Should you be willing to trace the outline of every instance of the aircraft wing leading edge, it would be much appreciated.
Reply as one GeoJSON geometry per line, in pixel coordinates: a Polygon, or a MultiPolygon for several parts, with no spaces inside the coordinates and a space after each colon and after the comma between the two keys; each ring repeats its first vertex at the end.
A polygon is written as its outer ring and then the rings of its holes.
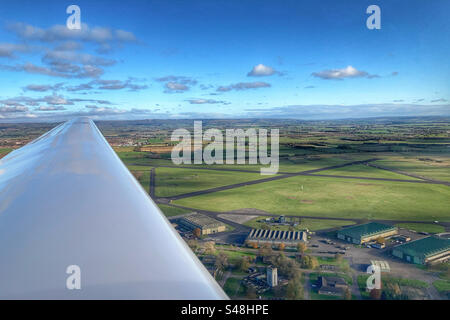
{"type": "Polygon", "coordinates": [[[0,299],[227,299],[226,295],[170,224],[155,204],[119,159],[92,121],[87,118],[78,118],[60,125],[34,141],[0,159],[0,299]],[[71,289],[71,271],[68,266],[79,266],[80,289],[71,289]]]}

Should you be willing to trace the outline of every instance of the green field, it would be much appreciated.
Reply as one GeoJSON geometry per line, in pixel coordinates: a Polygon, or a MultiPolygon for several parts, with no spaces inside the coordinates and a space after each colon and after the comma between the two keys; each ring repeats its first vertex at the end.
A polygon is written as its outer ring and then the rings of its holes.
{"type": "Polygon", "coordinates": [[[441,293],[443,293],[450,292],[450,281],[448,280],[437,280],[433,282],[433,286],[441,293]]]}
{"type": "Polygon", "coordinates": [[[176,216],[192,212],[191,210],[182,209],[182,208],[173,207],[166,205],[162,204],[158,204],[158,206],[164,214],[167,217],[176,216]]]}
{"type": "Polygon", "coordinates": [[[156,196],[161,197],[168,197],[181,194],[217,187],[254,180],[262,179],[268,177],[255,173],[240,172],[222,171],[204,170],[158,167],[160,168],[156,168],[156,196]]]}
{"type": "Polygon", "coordinates": [[[384,159],[373,162],[380,166],[397,170],[405,172],[426,178],[439,180],[444,181],[450,181],[450,159],[447,157],[440,157],[423,156],[419,157],[392,157],[388,159],[384,159]]]}
{"type": "Polygon", "coordinates": [[[334,228],[345,226],[353,225],[355,223],[351,221],[333,220],[329,220],[313,219],[303,218],[300,224],[300,228],[305,229],[307,229],[311,231],[315,231],[334,228]]]}
{"type": "Polygon", "coordinates": [[[378,178],[390,179],[413,180],[421,180],[416,178],[415,178],[381,169],[376,168],[361,164],[362,165],[353,165],[336,169],[328,170],[319,173],[322,174],[329,175],[352,176],[361,177],[378,178]]]}
{"type": "MultiPolygon", "coordinates": [[[[398,278],[389,276],[385,276],[381,278],[382,288],[386,288],[388,284],[396,284],[402,287],[407,287],[419,289],[425,289],[429,287],[428,283],[420,280],[414,279],[398,278]]],[[[358,275],[357,280],[358,286],[360,290],[361,295],[363,299],[370,299],[369,292],[366,291],[367,281],[369,275],[358,275]]]]}
{"type": "Polygon", "coordinates": [[[148,171],[132,171],[132,173],[134,176],[139,182],[148,194],[149,193],[150,177],[150,172],[148,171]]]}
{"type": "Polygon", "coordinates": [[[443,226],[435,224],[415,223],[399,223],[401,224],[396,224],[397,227],[404,228],[409,230],[413,230],[417,232],[436,233],[441,233],[445,232],[445,228],[443,226]]]}
{"type": "MultiPolygon", "coordinates": [[[[132,170],[146,170],[144,169],[139,169],[139,166],[149,167],[154,166],[173,166],[182,167],[205,168],[230,169],[241,169],[251,171],[260,172],[260,168],[269,166],[264,166],[257,164],[215,164],[211,165],[203,164],[185,164],[175,165],[170,159],[170,154],[164,154],[160,156],[163,158],[150,158],[148,152],[141,152],[133,151],[133,147],[115,147],[114,149],[123,162],[132,170]]],[[[336,155],[292,156],[281,157],[280,159],[279,172],[297,172],[315,169],[342,164],[347,162],[359,160],[364,160],[369,158],[368,156],[355,154],[354,157],[347,155],[336,155]]]]}
{"type": "Polygon", "coordinates": [[[14,149],[8,148],[0,148],[0,158],[1,158],[5,156],[14,149]]]}
{"type": "Polygon", "coordinates": [[[336,178],[298,176],[285,179],[198,196],[174,201],[180,205],[207,210],[224,212],[244,208],[254,208],[277,214],[311,216],[370,219],[433,221],[450,221],[450,187],[442,185],[410,183],[404,182],[371,181],[336,178]]]}
{"type": "Polygon", "coordinates": [[[321,265],[325,264],[332,265],[339,267],[342,270],[346,270],[344,269],[349,268],[349,261],[343,258],[339,260],[335,258],[329,257],[317,257],[319,264],[321,265]]]}
{"type": "Polygon", "coordinates": [[[216,252],[217,253],[222,252],[226,254],[228,257],[228,262],[231,264],[237,264],[240,260],[243,257],[248,256],[254,258],[255,258],[255,253],[247,251],[239,251],[233,250],[221,249],[216,252]]]}
{"type": "Polygon", "coordinates": [[[242,296],[244,295],[244,288],[241,284],[241,279],[235,278],[230,278],[232,277],[228,278],[223,288],[229,297],[242,296]]]}

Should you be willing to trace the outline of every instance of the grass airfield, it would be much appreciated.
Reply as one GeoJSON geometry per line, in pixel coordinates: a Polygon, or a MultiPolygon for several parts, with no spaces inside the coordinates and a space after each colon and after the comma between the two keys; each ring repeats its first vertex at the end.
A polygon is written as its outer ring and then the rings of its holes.
{"type": "Polygon", "coordinates": [[[255,208],[277,214],[337,218],[389,220],[437,221],[450,221],[450,188],[444,185],[418,184],[399,182],[374,181],[321,177],[298,176],[281,180],[193,197],[177,200],[174,203],[179,205],[206,210],[217,211],[229,211],[244,208],[255,208]]]}
{"type": "MultiPolygon", "coordinates": [[[[172,201],[173,204],[199,210],[222,212],[243,209],[257,209],[273,214],[330,218],[384,220],[419,222],[450,221],[450,186],[445,184],[450,182],[450,127],[448,119],[392,119],[319,122],[282,122],[280,134],[280,158],[279,175],[322,169],[312,175],[301,175],[192,196],[172,201]],[[370,160],[368,163],[341,166],[356,161],[370,160]]],[[[158,154],[137,151],[135,147],[117,147],[116,151],[129,170],[147,172],[155,167],[155,197],[160,198],[169,197],[207,190],[214,188],[267,178],[259,174],[261,165],[200,165],[188,164],[176,166],[170,161],[170,153],[158,154]]],[[[241,126],[241,119],[215,123],[211,119],[211,126],[241,126]]],[[[255,121],[245,121],[246,127],[276,126],[276,120],[272,123],[255,121]]],[[[168,135],[158,129],[158,144],[171,142],[168,135]]],[[[150,173],[139,180],[148,191],[150,173]]],[[[125,127],[127,134],[132,127],[125,127]]],[[[115,128],[111,132],[115,133],[119,129],[115,128]]],[[[150,146],[153,140],[147,139],[150,146]]]]}
{"type": "MultiPolygon", "coordinates": [[[[336,218],[412,221],[450,221],[450,187],[445,185],[422,183],[410,183],[421,179],[361,164],[317,172],[322,176],[295,176],[280,180],[268,182],[176,200],[174,204],[196,209],[223,212],[245,208],[253,208],[276,214],[336,218]],[[410,182],[385,181],[342,178],[344,177],[395,179],[405,180],[410,182]]],[[[226,170],[244,169],[256,173],[235,171],[203,170],[206,165],[192,165],[178,168],[169,160],[147,158],[139,152],[126,152],[125,156],[117,152],[132,172],[140,171],[144,173],[139,180],[148,192],[149,188],[150,169],[156,167],[156,197],[168,197],[238,183],[267,178],[259,174],[259,166],[231,165],[215,165],[210,167],[226,170]]],[[[375,154],[355,155],[344,154],[319,156],[290,159],[284,159],[280,166],[280,171],[299,172],[342,164],[356,160],[365,160],[374,156],[378,159],[372,163],[383,167],[422,176],[426,178],[447,180],[447,174],[450,170],[446,161],[439,162],[421,161],[416,157],[403,157],[375,154]]]]}

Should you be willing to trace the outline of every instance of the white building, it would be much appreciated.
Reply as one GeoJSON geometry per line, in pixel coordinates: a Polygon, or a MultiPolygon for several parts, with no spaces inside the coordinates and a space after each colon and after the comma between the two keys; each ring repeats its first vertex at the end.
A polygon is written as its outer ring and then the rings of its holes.
{"type": "Polygon", "coordinates": [[[271,267],[267,267],[267,283],[268,283],[270,287],[274,287],[278,285],[277,268],[271,267]]]}

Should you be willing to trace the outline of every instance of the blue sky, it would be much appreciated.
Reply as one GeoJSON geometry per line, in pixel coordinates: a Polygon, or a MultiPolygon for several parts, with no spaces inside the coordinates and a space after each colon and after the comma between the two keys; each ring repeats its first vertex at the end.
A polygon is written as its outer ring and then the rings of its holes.
{"type": "Polygon", "coordinates": [[[320,119],[359,117],[450,115],[450,26],[448,18],[450,2],[445,0],[425,1],[366,1],[362,0],[344,1],[236,1],[232,0],[162,1],[42,1],[36,2],[19,0],[2,3],[0,10],[0,121],[43,120],[69,118],[83,113],[101,119],[270,117],[281,118],[320,119]],[[81,9],[82,31],[71,31],[66,28],[66,7],[76,3],[81,9]],[[381,9],[381,30],[369,30],[366,26],[366,7],[376,3],[381,9]]]}

